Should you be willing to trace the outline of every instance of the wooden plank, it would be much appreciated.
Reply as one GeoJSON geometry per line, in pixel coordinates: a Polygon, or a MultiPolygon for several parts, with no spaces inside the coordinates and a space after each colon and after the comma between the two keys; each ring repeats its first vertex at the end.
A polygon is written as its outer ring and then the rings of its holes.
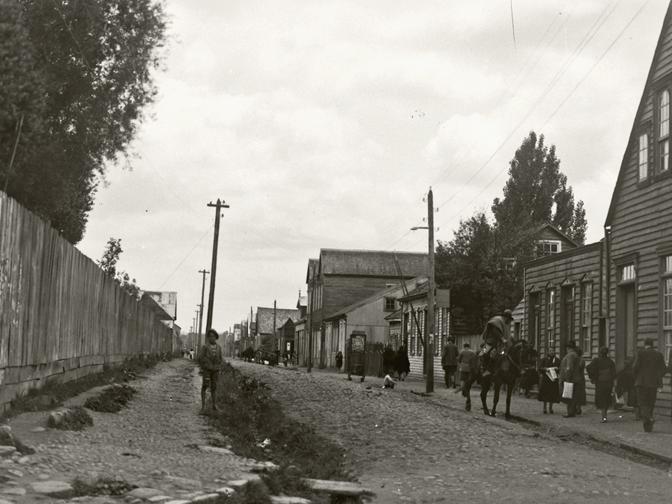
{"type": "Polygon", "coordinates": [[[369,489],[364,487],[357,483],[342,481],[323,480],[317,479],[303,478],[303,482],[310,488],[315,491],[328,493],[336,495],[349,496],[362,496],[366,495],[371,496],[376,495],[369,489]]]}

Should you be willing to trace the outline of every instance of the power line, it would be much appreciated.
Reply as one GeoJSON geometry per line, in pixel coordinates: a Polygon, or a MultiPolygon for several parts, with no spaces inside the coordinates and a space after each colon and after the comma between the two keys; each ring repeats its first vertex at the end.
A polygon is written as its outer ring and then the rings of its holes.
{"type": "MultiPolygon", "coordinates": [[[[613,47],[641,13],[650,0],[646,0],[629,20],[613,41],[609,44],[605,50],[595,62],[588,71],[561,102],[544,124],[545,125],[549,122],[587,78],[597,65],[603,60],[606,55],[613,47]]],[[[454,218],[458,216],[486,191],[499,177],[506,169],[500,170],[477,195],[473,198],[457,212],[453,214],[447,222],[452,222],[454,218]]]]}
{"type": "Polygon", "coordinates": [[[201,243],[203,239],[207,236],[211,229],[207,229],[201,236],[196,243],[188,253],[182,259],[168,276],[164,282],[159,286],[158,290],[160,290],[172,277],[187,259],[201,243]]]}

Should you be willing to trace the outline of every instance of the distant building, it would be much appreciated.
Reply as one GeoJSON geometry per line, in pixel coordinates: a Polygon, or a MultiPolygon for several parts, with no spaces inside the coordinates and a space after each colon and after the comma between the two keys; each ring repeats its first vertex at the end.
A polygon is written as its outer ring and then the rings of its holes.
{"type": "Polygon", "coordinates": [[[262,348],[268,352],[279,350],[277,338],[275,339],[274,328],[276,331],[289,319],[297,322],[300,318],[300,311],[296,309],[257,307],[255,315],[255,339],[254,344],[256,349],[262,348]]]}
{"type": "MultiPolygon", "coordinates": [[[[321,367],[333,366],[338,349],[345,349],[345,341],[342,333],[327,332],[325,318],[386,288],[419,276],[426,276],[428,271],[428,255],[424,253],[397,252],[362,250],[322,249],[318,259],[309,259],[306,279],[307,287],[307,337],[312,337],[312,365],[321,367]]],[[[307,347],[311,341],[306,338],[307,347]]]]}

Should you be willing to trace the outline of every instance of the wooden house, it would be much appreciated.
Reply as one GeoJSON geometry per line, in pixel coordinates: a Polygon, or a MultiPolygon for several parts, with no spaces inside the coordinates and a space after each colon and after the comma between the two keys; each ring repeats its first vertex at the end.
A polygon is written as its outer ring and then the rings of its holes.
{"type": "Polygon", "coordinates": [[[307,291],[307,333],[312,334],[313,344],[312,362],[314,366],[333,366],[338,349],[343,348],[345,344],[333,330],[329,331],[325,324],[325,318],[348,306],[365,299],[390,286],[399,285],[400,281],[406,281],[428,273],[428,255],[423,253],[396,252],[361,250],[322,249],[318,259],[310,259],[306,275],[307,291]]]}
{"type": "MultiPolygon", "coordinates": [[[[669,366],[672,356],[672,169],[670,165],[670,95],[672,91],[672,6],[668,8],[622,160],[604,227],[604,238],[599,242],[548,258],[539,259],[526,266],[527,336],[562,353],[567,340],[574,339],[580,343],[586,359],[593,357],[599,346],[607,345],[620,370],[634,357],[646,338],[653,338],[669,366]]],[[[671,407],[672,395],[669,374],[664,380],[663,393],[659,395],[658,406],[669,416],[671,407]]]]}

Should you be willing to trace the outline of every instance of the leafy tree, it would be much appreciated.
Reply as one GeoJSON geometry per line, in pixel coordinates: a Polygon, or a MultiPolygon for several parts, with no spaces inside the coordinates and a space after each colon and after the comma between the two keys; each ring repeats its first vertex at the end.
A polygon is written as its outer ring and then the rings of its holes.
{"type": "Polygon", "coordinates": [[[496,198],[493,203],[492,210],[497,228],[503,233],[508,234],[550,223],[574,240],[582,244],[584,242],[587,225],[584,211],[575,212],[577,206],[583,207],[582,200],[575,204],[573,189],[567,183],[567,176],[560,171],[560,161],[557,157],[555,146],[546,147],[543,134],[537,137],[536,132],[530,132],[516,152],[510,163],[509,176],[503,191],[503,198],[496,198]]]}
{"type": "Polygon", "coordinates": [[[111,238],[107,242],[102,258],[97,263],[107,276],[112,278],[127,292],[136,299],[140,296],[140,289],[136,282],[136,278],[131,278],[129,274],[124,271],[117,271],[117,264],[123,251],[120,238],[111,238]]]}
{"type": "MultiPolygon", "coordinates": [[[[7,192],[29,208],[50,221],[73,244],[81,239],[99,180],[104,176],[106,165],[114,164],[126,155],[147,107],[155,98],[156,90],[152,76],[160,64],[159,49],[164,45],[166,25],[162,4],[156,0],[1,0],[3,8],[13,13],[15,29],[0,45],[12,61],[25,61],[26,69],[17,68],[13,71],[28,73],[24,93],[41,96],[42,108],[39,100],[30,106],[15,97],[17,93],[0,86],[0,137],[4,146],[8,128],[23,114],[26,131],[42,131],[32,139],[25,138],[18,151],[12,176],[5,168],[0,173],[2,184],[7,186],[7,192]],[[3,122],[2,115],[10,117],[3,122]]],[[[1,150],[2,162],[8,157],[1,150]]]]}
{"type": "Polygon", "coordinates": [[[509,176],[503,191],[503,197],[494,199],[492,207],[495,222],[491,224],[483,212],[461,222],[451,241],[438,243],[436,259],[437,281],[451,289],[451,298],[455,300],[453,312],[467,326],[466,330],[473,333],[481,331],[489,316],[506,308],[513,308],[523,297],[524,264],[534,258],[536,234],[541,225],[550,223],[579,243],[584,244],[587,226],[583,201],[575,202],[573,190],[568,184],[566,176],[560,170],[560,162],[556,155],[555,146],[544,146],[544,137],[531,132],[523,141],[510,163],[509,176]]]}

